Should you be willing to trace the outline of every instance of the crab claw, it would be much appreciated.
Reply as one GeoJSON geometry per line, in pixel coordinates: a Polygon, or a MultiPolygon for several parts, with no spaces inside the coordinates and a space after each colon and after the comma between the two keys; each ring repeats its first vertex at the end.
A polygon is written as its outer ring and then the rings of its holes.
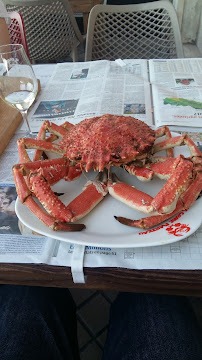
{"type": "Polygon", "coordinates": [[[172,214],[160,215],[156,215],[143,218],[142,218],[138,220],[134,220],[118,216],[114,216],[114,218],[122,224],[128,226],[133,227],[137,227],[143,229],[147,229],[152,228],[152,227],[157,225],[170,218],[174,215],[180,211],[180,209],[176,211],[175,210],[172,214]]]}
{"type": "Polygon", "coordinates": [[[148,229],[153,227],[161,223],[175,215],[184,209],[183,203],[179,200],[175,209],[172,213],[161,215],[156,215],[143,218],[136,220],[129,219],[127,218],[114,216],[116,220],[120,222],[121,224],[132,227],[137,227],[143,229],[148,229]]]}

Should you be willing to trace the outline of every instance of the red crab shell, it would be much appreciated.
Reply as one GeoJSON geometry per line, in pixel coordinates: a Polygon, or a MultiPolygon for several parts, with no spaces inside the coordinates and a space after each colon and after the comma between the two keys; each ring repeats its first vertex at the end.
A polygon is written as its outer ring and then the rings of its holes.
{"type": "Polygon", "coordinates": [[[136,159],[145,159],[151,151],[155,138],[155,133],[147,124],[139,120],[129,116],[120,116],[107,114],[102,116],[83,120],[78,124],[70,129],[67,135],[63,139],[61,143],[67,157],[73,161],[78,163],[88,171],[92,168],[100,171],[113,165],[119,166],[119,165],[128,163],[136,159]]]}

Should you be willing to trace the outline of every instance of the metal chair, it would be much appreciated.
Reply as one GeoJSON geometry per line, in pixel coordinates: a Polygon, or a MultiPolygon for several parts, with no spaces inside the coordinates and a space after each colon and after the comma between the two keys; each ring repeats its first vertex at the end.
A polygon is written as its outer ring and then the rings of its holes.
{"type": "Polygon", "coordinates": [[[24,24],[29,54],[31,62],[47,60],[46,61],[63,59],[68,56],[71,56],[74,62],[78,60],[77,47],[79,43],[83,42],[83,38],[80,32],[68,0],[3,0],[8,12],[17,11],[21,14],[24,24]]]}
{"type": "Polygon", "coordinates": [[[176,13],[171,3],[164,1],[157,1],[148,3],[131,5],[97,5],[90,11],[87,33],[86,44],[85,61],[105,59],[110,60],[114,60],[118,58],[144,58],[148,59],[153,58],[169,58],[184,57],[179,27],[176,13]]]}
{"type": "Polygon", "coordinates": [[[11,20],[11,21],[8,26],[8,29],[11,43],[14,44],[22,44],[28,57],[29,57],[29,53],[27,45],[26,36],[25,34],[23,21],[21,16],[17,11],[13,11],[8,13],[11,20]]]}

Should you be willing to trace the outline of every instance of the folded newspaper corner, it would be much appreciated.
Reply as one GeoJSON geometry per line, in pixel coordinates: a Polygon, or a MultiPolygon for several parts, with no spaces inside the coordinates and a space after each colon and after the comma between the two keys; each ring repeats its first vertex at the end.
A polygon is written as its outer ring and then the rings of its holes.
{"type": "MultiPolygon", "coordinates": [[[[54,71],[44,65],[33,65],[37,78],[42,79],[43,75],[49,80],[42,89],[29,115],[32,131],[37,132],[45,118],[60,124],[67,120],[75,124],[86,118],[97,116],[107,113],[129,115],[146,122],[151,126],[157,127],[165,125],[169,125],[172,129],[188,132],[200,148],[202,144],[201,124],[202,116],[202,75],[202,59],[150,60],[132,60],[100,61],[81,63],[61,63],[54,66],[54,71]]],[[[12,166],[7,165],[18,163],[18,157],[16,141],[21,135],[20,130],[14,136],[0,157],[1,173],[0,196],[4,203],[4,207],[0,211],[0,262],[20,263],[42,263],[57,266],[65,266],[72,267],[73,281],[78,282],[85,282],[85,267],[119,267],[135,269],[202,269],[202,227],[189,237],[176,243],[149,247],[129,248],[114,248],[103,246],[90,246],[85,244],[80,247],[70,243],[43,236],[28,229],[19,221],[14,211],[16,195],[12,174],[12,166]]]]}

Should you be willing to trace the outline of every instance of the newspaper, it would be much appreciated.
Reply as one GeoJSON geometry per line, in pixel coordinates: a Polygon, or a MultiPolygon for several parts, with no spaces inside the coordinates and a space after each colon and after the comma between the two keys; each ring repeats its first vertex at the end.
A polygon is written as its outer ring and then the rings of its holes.
{"type": "MultiPolygon", "coordinates": [[[[18,162],[18,155],[16,141],[20,134],[16,133],[0,158],[1,175],[0,184],[0,261],[18,263],[42,263],[61,266],[71,266],[74,249],[74,245],[43,236],[30,230],[19,221],[14,211],[15,203],[17,195],[14,186],[11,166],[18,162]]],[[[119,267],[137,269],[202,269],[202,226],[193,235],[177,243],[160,246],[141,248],[119,249],[106,247],[86,246],[84,254],[84,267],[119,267]]],[[[145,61],[138,61],[129,66],[130,74],[128,69],[119,65],[112,66],[106,61],[100,61],[100,74],[109,71],[112,78],[113,87],[117,92],[119,100],[111,98],[113,108],[120,103],[123,110],[126,104],[130,104],[130,94],[138,93],[142,96],[149,93],[145,80],[148,75],[145,65],[145,61]],[[139,80],[139,73],[143,79],[134,86],[130,82],[131,76],[139,80]],[[127,98],[123,88],[128,90],[127,98]]],[[[69,99],[74,100],[81,95],[82,101],[79,100],[73,115],[52,118],[59,123],[70,118],[75,123],[79,120],[85,105],[86,86],[89,90],[86,99],[86,110],[85,117],[99,114],[100,110],[105,108],[110,113],[110,104],[104,96],[105,90],[111,86],[104,78],[96,73],[97,81],[104,94],[100,97],[95,83],[94,90],[90,93],[90,84],[85,78],[77,80],[72,85],[67,81],[65,93],[69,93],[69,99]],[[94,100],[94,112],[90,113],[90,105],[91,96],[94,100]],[[72,94],[75,85],[74,96],[72,94]],[[67,90],[70,86],[71,91],[67,90]]],[[[57,89],[58,99],[62,101],[64,97],[64,90],[57,88],[58,76],[62,68],[66,73],[66,68],[69,69],[69,73],[78,74],[72,71],[73,66],[76,71],[87,68],[85,63],[67,64],[53,65],[35,65],[34,69],[37,76],[41,80],[42,90],[39,101],[48,101],[55,98],[55,93],[57,89]],[[50,82],[46,84],[50,75],[52,74],[50,82]],[[47,89],[52,88],[52,93],[47,89]]],[[[202,146],[202,134],[189,133],[198,146],[202,146]]],[[[132,114],[142,119],[147,117],[147,110],[146,101],[141,100],[139,104],[145,104],[146,113],[132,114]]],[[[37,128],[44,119],[39,117],[34,117],[32,121],[33,127],[37,128]]],[[[89,73],[94,76],[95,69],[92,62],[89,66],[89,73]]],[[[39,104],[37,99],[33,113],[38,109],[39,104]]]]}
{"type": "Polygon", "coordinates": [[[153,125],[151,106],[151,101],[150,85],[148,79],[147,62],[144,60],[125,60],[126,66],[120,66],[116,61],[112,62],[103,60],[102,61],[75,63],[62,63],[57,65],[48,84],[38,98],[29,115],[30,125],[33,132],[37,133],[44,119],[53,121],[60,126],[65,120],[75,124],[86,118],[88,118],[108,113],[120,115],[121,114],[130,115],[147,122],[149,125],[153,125]]]}
{"type": "Polygon", "coordinates": [[[84,63],[65,63],[57,64],[48,84],[35,103],[29,116],[31,126],[33,133],[38,131],[44,119],[48,119],[58,124],[68,121],[75,124],[86,118],[103,115],[107,113],[129,115],[144,121],[148,124],[157,128],[164,125],[169,125],[171,129],[187,131],[187,126],[194,131],[200,131],[202,118],[202,58],[192,59],[175,59],[137,60],[131,59],[111,61],[104,60],[84,63]]]}
{"type": "Polygon", "coordinates": [[[155,60],[149,60],[149,67],[150,79],[152,90],[154,113],[154,122],[156,127],[167,125],[172,129],[188,130],[184,127],[189,127],[196,131],[201,131],[202,121],[202,59],[198,58],[197,59],[191,58],[193,59],[155,60]]]}

